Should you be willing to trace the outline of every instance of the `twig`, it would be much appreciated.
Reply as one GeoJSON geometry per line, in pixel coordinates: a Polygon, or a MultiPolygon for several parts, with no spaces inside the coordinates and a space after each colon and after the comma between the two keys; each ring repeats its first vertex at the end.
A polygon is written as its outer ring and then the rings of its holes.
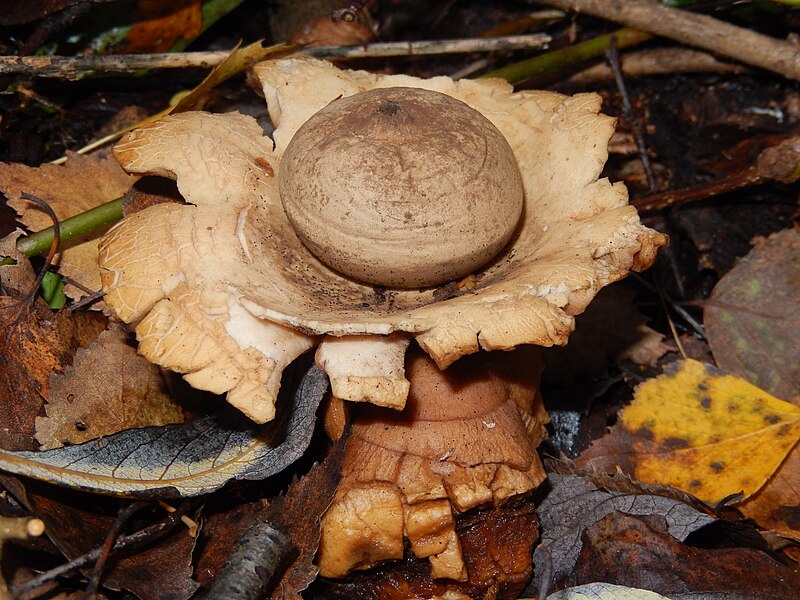
{"type": "Polygon", "coordinates": [[[618,49],[638,44],[650,39],[652,35],[629,29],[621,29],[613,33],[596,37],[577,44],[556,50],[483,74],[481,77],[496,77],[504,79],[512,83],[516,83],[532,77],[537,74],[554,71],[570,67],[593,58],[602,56],[610,46],[612,38],[616,38],[618,49]]]}
{"type": "Polygon", "coordinates": [[[238,598],[242,600],[255,600],[263,597],[263,593],[271,578],[280,572],[280,567],[286,560],[293,548],[292,540],[289,535],[272,527],[269,522],[261,521],[251,526],[245,535],[241,537],[222,571],[210,589],[206,598],[213,600],[222,600],[230,598],[238,598]]]}
{"type": "Polygon", "coordinates": [[[649,195],[632,201],[640,212],[662,209],[683,204],[691,201],[702,200],[737,189],[762,182],[762,178],[752,168],[735,175],[710,182],[697,184],[682,188],[649,195]]]}
{"type": "Polygon", "coordinates": [[[677,329],[668,309],[666,301],[664,297],[664,293],[660,286],[656,285],[656,289],[662,309],[667,320],[670,330],[679,352],[684,360],[687,360],[687,355],[678,335],[677,329]]]}
{"type": "MultiPolygon", "coordinates": [[[[211,68],[222,62],[230,53],[226,51],[211,52],[197,52],[132,55],[106,55],[73,57],[57,56],[0,56],[0,75],[8,74],[76,80],[88,73],[111,73],[130,74],[143,70],[177,68],[211,68]]],[[[379,43],[351,46],[321,46],[304,48],[296,53],[321,58],[353,59],[357,58],[489,52],[508,50],[536,49],[546,47],[551,38],[545,34],[530,34],[498,37],[379,43]]]]}
{"type": "Polygon", "coordinates": [[[800,179],[800,136],[790,136],[779,143],[768,147],[760,153],[754,164],[738,173],[712,182],[698,184],[683,188],[650,195],[633,201],[638,210],[643,211],[665,208],[696,200],[700,200],[747,186],[773,181],[784,184],[791,184],[800,179]]]}
{"type": "MultiPolygon", "coordinates": [[[[693,49],[677,48],[656,48],[627,53],[620,57],[620,65],[624,75],[630,77],[639,77],[663,75],[672,75],[676,73],[705,73],[738,74],[746,71],[746,67],[737,64],[720,61],[710,54],[693,49]]],[[[576,85],[615,78],[610,66],[605,64],[597,64],[581,71],[564,80],[563,83],[576,85]]]]}
{"type": "Polygon", "coordinates": [[[607,54],[608,60],[614,74],[615,81],[622,101],[623,114],[630,123],[642,164],[647,178],[650,191],[654,192],[656,188],[656,182],[649,159],[642,129],[641,124],[634,114],[627,91],[620,65],[619,54],[617,50],[617,40],[613,36],[607,54]]]}
{"type": "Polygon", "coordinates": [[[143,501],[135,501],[120,510],[107,535],[98,558],[93,569],[88,585],[83,595],[82,600],[93,600],[95,596],[100,583],[100,579],[104,568],[107,561],[124,525],[133,514],[148,504],[143,501]]]}
{"type": "Polygon", "coordinates": [[[649,282],[640,275],[632,272],[631,277],[647,289],[659,295],[666,304],[674,311],[684,319],[701,339],[705,340],[706,336],[705,331],[703,326],[683,308],[678,304],[665,292],[649,282]]]}
{"type": "MultiPolygon", "coordinates": [[[[94,562],[99,558],[102,552],[102,547],[98,547],[63,564],[13,587],[10,591],[14,597],[19,597],[32,591],[46,584],[94,562]]],[[[132,534],[119,537],[113,547],[113,552],[116,552],[138,546],[147,542],[153,541],[168,532],[181,522],[181,517],[195,507],[197,503],[184,503],[175,513],[171,513],[162,521],[132,534]]]]}
{"type": "Polygon", "coordinates": [[[69,314],[73,314],[84,307],[92,304],[103,298],[104,294],[103,290],[98,290],[84,297],[68,306],[67,310],[69,314]]]}
{"type": "Polygon", "coordinates": [[[800,49],[790,43],[721,21],[709,16],[671,8],[654,0],[627,0],[623,2],[609,2],[605,0],[543,0],[541,2],[561,9],[584,13],[623,24],[630,27],[668,38],[738,60],[744,63],[769,70],[795,80],[800,80],[800,49]]]}

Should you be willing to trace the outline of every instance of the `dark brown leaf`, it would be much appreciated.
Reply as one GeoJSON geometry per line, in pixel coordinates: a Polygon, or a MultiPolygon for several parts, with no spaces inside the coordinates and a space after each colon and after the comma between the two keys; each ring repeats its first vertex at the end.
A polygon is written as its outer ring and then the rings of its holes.
{"type": "Polygon", "coordinates": [[[629,360],[637,364],[654,366],[657,360],[671,349],[664,342],[664,336],[647,326],[646,320],[633,305],[635,292],[627,288],[615,285],[603,289],[585,311],[576,317],[576,328],[567,345],[562,348],[549,348],[542,350],[546,365],[544,379],[550,386],[570,386],[580,381],[602,377],[607,373],[608,368],[622,360],[629,360]]]}
{"type": "MultiPolygon", "coordinates": [[[[102,579],[103,585],[112,589],[126,589],[132,591],[142,600],[186,600],[196,591],[198,584],[192,580],[192,553],[195,541],[184,528],[146,547],[135,549],[124,555],[114,555],[108,563],[102,579]]],[[[116,510],[120,505],[119,501],[105,497],[76,492],[36,482],[26,481],[23,500],[26,507],[45,522],[47,534],[69,560],[77,557],[102,545],[108,531],[115,519],[116,510]]]]}
{"type": "Polygon", "coordinates": [[[669,597],[673,594],[697,592],[733,594],[735,598],[783,599],[796,597],[800,584],[800,575],[795,571],[779,563],[762,552],[746,548],[704,550],[684,545],[667,532],[663,517],[637,517],[614,511],[583,533],[583,546],[576,568],[567,581],[569,585],[578,585],[600,581],[653,591],[669,597]]]}
{"type": "Polygon", "coordinates": [[[299,597],[300,592],[306,589],[319,573],[319,569],[312,563],[320,541],[320,519],[330,505],[339,482],[346,443],[348,435],[347,431],[337,442],[322,463],[314,466],[309,473],[292,484],[286,494],[274,500],[267,510],[267,520],[280,525],[287,531],[298,553],[289,565],[278,586],[274,589],[272,597],[287,599],[299,597]]]}
{"type": "Polygon", "coordinates": [[[710,346],[718,365],[727,372],[738,375],[785,401],[800,395],[800,321],[800,231],[786,230],[774,235],[756,246],[744,260],[719,281],[705,305],[705,324],[710,346]]]}
{"type": "Polygon", "coordinates": [[[659,515],[665,519],[667,533],[682,541],[692,532],[713,521],[711,517],[676,499],[652,494],[600,490],[588,477],[550,473],[548,479],[553,488],[537,510],[542,527],[541,542],[533,558],[536,571],[536,589],[542,576],[544,564],[543,552],[549,553],[553,568],[553,581],[559,581],[571,572],[581,550],[581,534],[609,513],[620,511],[633,515],[659,515]]]}
{"type": "Polygon", "coordinates": [[[0,240],[0,255],[11,257],[17,264],[0,267],[0,278],[4,295],[0,295],[0,398],[5,402],[0,415],[0,446],[10,449],[29,449],[34,446],[33,441],[35,418],[41,414],[44,401],[47,397],[50,374],[62,372],[71,361],[73,352],[81,345],[93,341],[106,326],[106,319],[100,314],[79,313],[71,317],[65,312],[55,313],[39,298],[30,299],[29,292],[35,279],[27,259],[13,247],[16,234],[0,240]]]}

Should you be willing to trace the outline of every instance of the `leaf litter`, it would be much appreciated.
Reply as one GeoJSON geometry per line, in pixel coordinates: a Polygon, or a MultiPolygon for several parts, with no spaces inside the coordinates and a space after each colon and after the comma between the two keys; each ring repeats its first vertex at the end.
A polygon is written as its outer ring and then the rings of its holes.
{"type": "Polygon", "coordinates": [[[547,553],[552,563],[552,579],[558,581],[573,571],[582,547],[581,538],[584,531],[608,514],[617,511],[633,515],[661,515],[665,520],[666,532],[682,542],[688,535],[714,520],[711,516],[676,498],[647,493],[643,489],[615,490],[602,489],[588,477],[584,476],[549,473],[548,481],[552,488],[537,510],[542,530],[541,543],[534,553],[535,580],[536,587],[540,584],[546,562],[543,555],[547,553]]]}
{"type": "MultiPolygon", "coordinates": [[[[608,580],[618,580],[627,585],[644,584],[650,589],[677,589],[680,582],[686,589],[699,590],[704,583],[723,594],[731,590],[751,590],[765,597],[786,597],[798,588],[781,588],[782,580],[796,586],[796,578],[780,569],[778,563],[767,561],[762,553],[729,549],[726,561],[720,562],[713,551],[694,548],[678,542],[686,538],[682,531],[679,535],[671,529],[676,523],[670,521],[676,510],[696,510],[678,499],[641,492],[611,492],[594,486],[584,494],[577,493],[577,483],[562,489],[563,480],[574,476],[556,476],[562,478],[539,507],[539,514],[543,521],[543,540],[551,526],[544,527],[545,518],[553,518],[554,532],[566,524],[559,521],[558,506],[568,506],[569,510],[561,517],[565,519],[583,509],[585,518],[577,528],[583,533],[585,543],[580,547],[577,566],[570,581],[590,580],[607,568],[608,580]],[[598,505],[606,504],[627,514],[641,507],[641,519],[613,512],[604,513],[598,522],[594,510],[580,503],[583,498],[598,505]],[[738,563],[758,570],[752,582],[747,579],[747,573],[736,573],[734,568],[738,563]],[[660,552],[660,562],[647,564],[641,562],[643,548],[646,552],[660,552]],[[568,493],[562,504],[556,503],[564,489],[575,491],[574,506],[568,493]],[[665,584],[659,588],[658,577],[675,572],[670,580],[672,588],[665,584]],[[696,571],[691,584],[686,570],[696,571]]],[[[797,297],[797,280],[791,269],[796,269],[796,257],[792,259],[792,235],[797,236],[797,232],[790,230],[780,235],[780,243],[771,239],[759,244],[750,256],[731,272],[729,281],[723,279],[706,305],[705,318],[709,341],[716,361],[723,371],[740,376],[780,399],[797,401],[797,373],[792,371],[800,361],[793,360],[797,351],[796,312],[796,301],[792,304],[791,299],[797,297]],[[788,394],[774,384],[793,380],[795,385],[788,394]],[[766,253],[763,262],[757,262],[757,251],[766,253]],[[784,291],[773,293],[778,284],[785,284],[784,291]],[[759,318],[761,322],[751,321],[753,317],[759,318]],[[715,327],[715,321],[723,325],[715,327]]],[[[44,424],[48,420],[60,420],[61,433],[50,436],[74,443],[67,435],[78,421],[69,422],[74,418],[80,418],[78,412],[70,412],[62,401],[71,381],[78,385],[83,379],[91,380],[91,361],[103,361],[87,349],[75,353],[77,346],[88,346],[104,327],[93,327],[94,334],[79,342],[75,339],[81,336],[71,331],[71,322],[78,322],[82,318],[81,314],[52,313],[37,301],[10,346],[10,351],[20,355],[12,357],[7,353],[2,355],[0,383],[5,379],[5,388],[0,387],[0,393],[13,389],[15,394],[26,399],[20,406],[12,405],[11,413],[18,417],[3,417],[4,436],[0,436],[0,444],[7,448],[11,440],[22,431],[30,438],[34,421],[44,424]],[[76,375],[81,369],[85,369],[85,375],[76,375]],[[40,345],[46,352],[37,352],[40,345]],[[56,406],[60,404],[60,408],[56,417],[56,406]],[[46,396],[49,404],[43,404],[46,396]]],[[[734,436],[749,435],[760,436],[763,448],[758,448],[756,452],[771,455],[768,463],[756,478],[767,481],[758,490],[756,481],[746,489],[756,489],[752,496],[741,504],[740,508],[764,526],[769,527],[782,534],[798,537],[797,507],[800,503],[796,490],[800,489],[797,479],[800,467],[796,446],[781,463],[781,457],[790,441],[776,442],[776,431],[782,428],[792,434],[796,434],[796,413],[789,409],[782,409],[782,422],[772,423],[753,430],[739,430],[734,420],[734,436]]],[[[714,477],[719,467],[697,457],[692,462],[685,459],[692,447],[681,448],[677,440],[685,438],[670,436],[657,427],[651,440],[646,434],[643,440],[635,438],[634,434],[643,430],[640,426],[636,431],[625,432],[635,454],[649,458],[656,455],[661,462],[653,463],[648,469],[671,476],[679,468],[687,473],[676,485],[688,484],[697,493],[708,494],[707,499],[717,499],[725,486],[731,489],[752,475],[747,459],[741,466],[750,474],[733,476],[733,482],[722,485],[714,477]],[[690,485],[698,480],[702,480],[700,486],[690,485]],[[681,461],[676,467],[673,460],[677,458],[681,461]],[[698,471],[691,470],[698,465],[702,468],[698,471]]],[[[201,422],[206,428],[202,433],[197,429],[190,431],[191,425],[161,427],[150,432],[159,432],[165,436],[175,434],[178,443],[209,439],[213,447],[214,436],[239,435],[244,427],[233,425],[223,419],[211,418],[201,422]]],[[[101,441],[74,447],[82,450],[76,451],[68,448],[35,454],[37,458],[52,456],[57,465],[71,450],[82,460],[85,468],[92,464],[88,455],[90,448],[104,450],[110,446],[123,449],[134,440],[147,444],[154,437],[142,436],[141,430],[105,436],[101,441]]],[[[603,353],[603,359],[597,362],[597,355],[588,357],[597,367],[592,376],[605,376],[609,366],[614,367],[622,357],[638,364],[654,365],[661,361],[666,347],[660,334],[649,335],[649,342],[640,348],[642,354],[625,356],[614,352],[603,353]]],[[[197,489],[211,490],[225,481],[251,475],[261,477],[274,468],[284,468],[274,465],[263,469],[244,467],[241,471],[231,470],[224,477],[203,483],[210,487],[194,487],[207,472],[203,471],[187,478],[187,488],[159,487],[158,481],[141,493],[158,497],[171,492],[192,493],[197,489]]],[[[180,560],[184,565],[174,579],[179,581],[177,587],[187,585],[174,596],[170,596],[169,585],[175,582],[165,576],[163,582],[156,582],[151,590],[122,585],[126,589],[134,590],[141,597],[187,597],[190,585],[186,547],[181,545],[180,560]]],[[[733,384],[737,412],[746,413],[754,424],[753,415],[773,416],[781,411],[769,412],[766,407],[782,406],[769,402],[760,406],[754,397],[765,398],[747,387],[740,380],[733,384]]],[[[71,473],[76,479],[65,478],[63,467],[48,466],[39,464],[42,476],[55,482],[82,487],[93,477],[86,473],[71,473]]],[[[312,527],[305,533],[307,545],[303,552],[304,561],[301,580],[312,576],[313,566],[309,561],[313,553],[314,540],[312,527]]],[[[626,417],[624,412],[615,433],[622,431],[625,424],[639,423],[652,432],[647,411],[639,415],[636,408],[626,417]]],[[[668,375],[660,381],[670,389],[663,393],[652,393],[657,399],[674,399],[680,395],[680,381],[670,381],[668,375]]],[[[724,439],[710,441],[716,434],[705,432],[711,437],[706,437],[714,451],[725,450],[727,459],[738,462],[742,455],[730,452],[724,439]]],[[[109,478],[107,482],[93,489],[114,493],[128,494],[127,482],[108,483],[114,478],[109,478]]],[[[599,330],[604,328],[614,336],[622,333],[621,322],[609,327],[610,322],[603,315],[595,322],[599,330]]],[[[127,567],[132,571],[138,568],[145,579],[154,562],[127,567]]],[[[699,386],[708,384],[682,380],[689,392],[703,391],[699,386]]],[[[630,460],[631,446],[625,452],[620,445],[621,453],[613,457],[614,462],[621,457],[630,460]]],[[[61,506],[61,498],[44,510],[56,514],[61,506]]],[[[652,409],[652,419],[663,420],[665,410],[652,409]]],[[[162,448],[167,456],[175,456],[175,449],[167,444],[162,448]]],[[[305,517],[317,518],[318,507],[308,509],[305,517]]],[[[723,429],[721,417],[708,431],[717,431],[723,429]]],[[[682,435],[687,423],[695,425],[692,417],[681,423],[679,428],[682,435]]],[[[600,334],[588,346],[607,343],[600,334]]],[[[182,466],[187,473],[198,464],[188,461],[182,466]]],[[[103,396],[113,396],[113,390],[106,389],[106,382],[102,382],[103,396]]],[[[710,379],[721,375],[704,367],[704,372],[710,379]]],[[[100,432],[100,415],[92,415],[97,417],[98,426],[89,426],[94,433],[100,432]]],[[[302,418],[313,417],[313,409],[306,408],[302,418]]],[[[240,439],[244,439],[259,437],[251,430],[240,439]]],[[[172,547],[165,545],[161,556],[168,556],[172,547]]],[[[698,522],[709,517],[698,510],[698,522]]],[[[292,593],[301,588],[292,583],[288,588],[292,593]]],[[[224,535],[225,528],[221,527],[216,531],[217,536],[224,535]]],[[[299,493],[303,486],[294,483],[292,487],[299,493]]],[[[21,305],[7,301],[14,311],[21,305]]],[[[88,411],[90,401],[79,401],[78,406],[85,404],[88,411]]],[[[119,426],[134,423],[124,418],[119,426]]],[[[683,597],[692,595],[677,593],[669,597],[683,597]]],[[[305,497],[299,505],[301,514],[305,500],[312,500],[305,497]]],[[[113,335],[108,332],[101,335],[107,340],[113,335]]],[[[309,433],[308,423],[304,423],[304,432],[309,433]]],[[[311,473],[307,485],[313,488],[311,473]]],[[[556,360],[557,367],[568,361],[556,360]]],[[[567,576],[573,569],[564,567],[567,576]]],[[[236,450],[226,456],[236,457],[236,450]]],[[[312,499],[323,503],[324,497],[312,499]]],[[[62,528],[70,517],[65,516],[62,528]]],[[[83,274],[76,279],[85,281],[83,274]]],[[[97,343],[95,349],[101,347],[103,343],[97,343]]],[[[42,437],[47,428],[43,424],[42,437]]],[[[694,440],[703,439],[701,433],[694,440]]],[[[97,526],[98,533],[104,526],[97,526]]],[[[576,478],[585,482],[585,478],[576,478]]]]}
{"type": "Polygon", "coordinates": [[[295,391],[288,384],[279,404],[281,410],[276,419],[259,427],[240,414],[220,413],[206,416],[184,424],[126,430],[96,441],[39,452],[14,452],[0,450],[0,469],[10,473],[32,477],[76,488],[120,495],[156,498],[205,494],[218,489],[232,480],[260,480],[280,472],[297,460],[309,446],[316,419],[316,411],[327,389],[328,381],[323,371],[313,365],[302,377],[295,391]]]}
{"type": "MultiPolygon", "coordinates": [[[[70,154],[66,164],[34,167],[11,163],[0,163],[0,190],[8,199],[8,204],[16,210],[22,222],[33,231],[39,231],[52,225],[50,218],[36,205],[19,197],[23,193],[29,193],[42,199],[52,208],[61,221],[122,196],[138,178],[124,172],[112,157],[85,156],[70,154]]],[[[59,253],[54,263],[60,266],[60,272],[90,289],[99,290],[101,286],[97,256],[97,242],[108,227],[99,230],[71,241],[59,253]]],[[[71,285],[66,285],[65,293],[72,298],[79,298],[85,292],[71,285]]]]}
{"type": "Polygon", "coordinates": [[[780,466],[786,456],[800,438],[800,408],[776,398],[742,379],[727,375],[710,365],[688,360],[670,365],[662,376],[646,381],[637,389],[633,402],[619,414],[619,422],[606,437],[601,438],[579,456],[579,464],[590,464],[612,473],[618,466],[642,482],[673,486],[712,504],[733,494],[742,493],[746,498],[758,491],[780,466]]]}
{"type": "Polygon", "coordinates": [[[55,373],[50,376],[48,400],[44,408],[47,416],[36,418],[36,437],[43,450],[78,444],[127,429],[183,422],[183,412],[180,406],[168,393],[159,369],[141,357],[127,341],[127,333],[118,325],[101,333],[90,347],[78,349],[75,353],[72,365],[62,374],[55,373]]]}

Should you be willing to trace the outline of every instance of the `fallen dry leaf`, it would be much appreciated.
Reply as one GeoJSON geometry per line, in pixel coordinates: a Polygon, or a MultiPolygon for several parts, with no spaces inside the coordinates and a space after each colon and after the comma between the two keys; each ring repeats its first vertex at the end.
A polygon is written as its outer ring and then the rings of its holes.
{"type": "Polygon", "coordinates": [[[39,298],[31,298],[29,293],[36,278],[27,259],[16,250],[15,241],[18,234],[13,234],[0,240],[0,256],[9,256],[17,263],[0,267],[0,281],[2,285],[0,299],[0,396],[4,401],[4,410],[0,412],[0,446],[10,450],[30,449],[35,431],[34,419],[39,415],[48,393],[49,379],[52,373],[62,372],[71,361],[73,353],[79,346],[91,343],[106,327],[106,318],[97,313],[82,313],[69,317],[66,312],[55,313],[39,298]]]}
{"type": "Polygon", "coordinates": [[[182,422],[183,414],[181,408],[168,394],[159,369],[140,356],[132,346],[127,343],[127,334],[117,326],[100,334],[91,346],[77,350],[71,366],[62,374],[50,375],[48,399],[45,408],[46,416],[36,418],[36,437],[43,449],[52,449],[68,444],[77,444],[126,429],[182,422]]]}
{"type": "MultiPolygon", "coordinates": [[[[12,488],[16,499],[45,523],[48,537],[67,558],[71,559],[102,546],[120,506],[119,500],[56,487],[31,480],[23,480],[12,488]]],[[[103,573],[103,586],[110,589],[131,591],[142,600],[186,600],[200,587],[192,578],[192,554],[196,541],[182,525],[171,533],[147,545],[112,557],[103,573]]],[[[159,520],[162,514],[155,512],[154,519],[159,520]]],[[[91,572],[91,568],[87,568],[85,574],[91,572]]]]}
{"type": "MultiPolygon", "coordinates": [[[[64,165],[45,165],[34,167],[13,163],[0,163],[0,189],[8,199],[8,204],[16,210],[22,222],[33,232],[52,226],[52,220],[36,205],[20,198],[21,193],[26,192],[44,200],[52,207],[60,221],[122,196],[127,189],[136,181],[137,177],[126,174],[112,157],[100,158],[71,154],[64,165]]],[[[106,227],[78,240],[71,240],[54,263],[60,266],[60,272],[90,289],[99,290],[101,285],[97,263],[97,240],[108,228],[106,227]]],[[[73,299],[84,293],[69,285],[65,289],[65,293],[73,299]]]]}
{"type": "MultiPolygon", "coordinates": [[[[800,305],[797,301],[800,290],[800,232],[786,229],[761,242],[734,268],[720,280],[705,305],[704,316],[708,341],[716,361],[724,370],[743,376],[772,394],[800,405],[800,315],[800,305]]],[[[796,446],[778,471],[759,491],[737,508],[764,527],[783,535],[800,540],[800,447],[796,446]]]]}
{"type": "Polygon", "coordinates": [[[619,285],[612,285],[602,290],[584,313],[576,317],[575,330],[566,346],[543,349],[543,354],[547,367],[544,373],[544,380],[551,386],[570,386],[577,382],[604,376],[610,366],[622,360],[629,360],[637,364],[655,366],[657,360],[672,348],[664,342],[664,336],[646,325],[646,319],[633,304],[635,291],[619,285]]]}
{"type": "Polygon", "coordinates": [[[289,600],[301,597],[300,593],[310,585],[319,573],[319,569],[313,562],[320,542],[321,518],[330,505],[339,482],[346,441],[346,436],[337,442],[322,463],[316,465],[303,477],[293,483],[285,495],[274,499],[266,511],[266,519],[275,524],[280,524],[290,537],[297,551],[272,594],[272,598],[289,600]]]}
{"type": "Polygon", "coordinates": [[[778,397],[787,400],[800,396],[800,307],[800,230],[783,230],[757,245],[745,259],[720,280],[705,304],[704,319],[708,340],[716,362],[724,371],[740,376],[778,397]]]}
{"type": "Polygon", "coordinates": [[[670,600],[666,597],[651,591],[598,582],[585,585],[565,589],[548,595],[546,600],[670,600]]]}
{"type": "Polygon", "coordinates": [[[597,441],[578,458],[579,464],[593,463],[606,471],[613,471],[617,465],[640,481],[676,487],[713,504],[731,494],[742,492],[746,498],[756,492],[773,474],[800,437],[800,408],[780,400],[741,379],[728,375],[709,365],[688,360],[668,366],[664,375],[643,383],[636,391],[633,402],[619,414],[619,421],[610,434],[597,441]]]}
{"type": "Polygon", "coordinates": [[[202,30],[202,11],[201,0],[138,0],[134,21],[118,53],[151,53],[166,52],[180,39],[187,42],[193,40],[202,30]]]}
{"type": "Polygon", "coordinates": [[[686,546],[664,531],[663,520],[657,517],[637,517],[614,511],[586,531],[583,538],[583,547],[576,569],[568,579],[568,585],[580,585],[600,581],[653,591],[671,598],[675,595],[702,591],[707,599],[712,593],[729,594],[715,597],[779,599],[796,598],[800,583],[800,575],[790,568],[775,561],[765,553],[748,548],[716,549],[708,550],[686,546]]]}
{"type": "Polygon", "coordinates": [[[545,565],[544,552],[550,553],[553,581],[558,581],[570,573],[574,567],[582,547],[581,538],[583,531],[611,512],[620,511],[633,515],[658,515],[665,519],[666,531],[681,542],[691,533],[715,520],[678,499],[641,492],[606,491],[600,488],[586,476],[549,474],[548,479],[553,488],[537,509],[542,529],[541,542],[534,555],[534,561],[536,576],[534,589],[538,587],[545,565]]]}
{"type": "Polygon", "coordinates": [[[317,409],[328,387],[328,378],[322,370],[313,365],[300,379],[307,362],[295,365],[286,379],[276,419],[260,427],[237,411],[221,412],[181,424],[125,430],[103,438],[102,444],[92,441],[78,445],[37,452],[0,450],[0,470],[44,480],[66,486],[126,496],[155,497],[200,495],[216,490],[232,480],[261,480],[284,470],[305,452],[313,435],[317,409]],[[298,386],[291,380],[292,374],[298,376],[298,386]]]}

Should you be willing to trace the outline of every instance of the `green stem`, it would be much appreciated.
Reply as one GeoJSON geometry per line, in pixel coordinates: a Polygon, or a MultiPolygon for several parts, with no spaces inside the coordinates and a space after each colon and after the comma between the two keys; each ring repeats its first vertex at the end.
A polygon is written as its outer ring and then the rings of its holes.
{"type": "MultiPolygon", "coordinates": [[[[89,210],[64,220],[60,224],[60,239],[63,243],[75,237],[99,228],[122,218],[122,198],[101,205],[89,210]]],[[[17,241],[17,249],[29,258],[47,251],[53,243],[53,226],[26,237],[20,237],[17,241]]]]}
{"type": "Polygon", "coordinates": [[[495,77],[504,79],[511,83],[517,83],[540,73],[553,71],[577,64],[592,58],[596,58],[606,52],[610,47],[612,38],[616,37],[617,48],[623,48],[639,44],[652,38],[650,34],[627,28],[622,28],[612,33],[593,38],[571,46],[556,50],[483,74],[481,78],[495,77]]]}

